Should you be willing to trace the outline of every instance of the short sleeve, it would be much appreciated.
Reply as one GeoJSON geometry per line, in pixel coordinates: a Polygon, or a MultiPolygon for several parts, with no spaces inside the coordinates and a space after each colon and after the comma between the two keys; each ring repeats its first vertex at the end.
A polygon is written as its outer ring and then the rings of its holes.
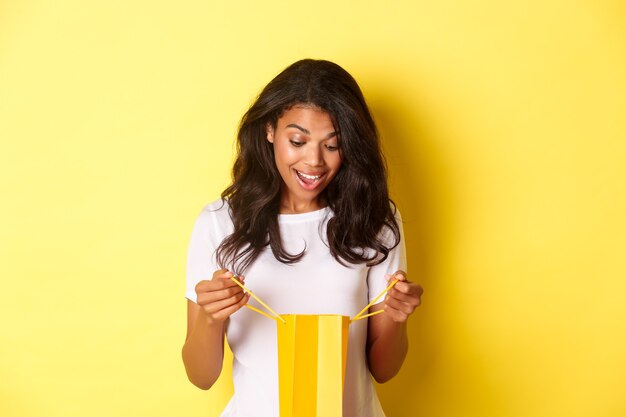
{"type": "MultiPolygon", "coordinates": [[[[405,247],[404,234],[400,212],[396,208],[395,217],[400,230],[400,242],[395,248],[391,249],[386,260],[378,265],[373,266],[369,269],[367,281],[368,285],[368,302],[372,302],[386,287],[388,283],[384,275],[391,274],[399,270],[407,271],[406,251],[405,247]]],[[[393,234],[388,228],[385,233],[386,240],[389,245],[393,244],[394,238],[393,234]]],[[[378,302],[383,302],[381,298],[378,302]]]]}
{"type": "Polygon", "coordinates": [[[186,286],[185,297],[193,302],[197,302],[197,295],[195,291],[195,286],[202,280],[211,279],[214,271],[218,269],[215,265],[214,256],[215,246],[212,242],[210,231],[212,222],[211,217],[213,213],[205,208],[199,215],[194,224],[192,231],[187,254],[186,271],[186,286]]]}

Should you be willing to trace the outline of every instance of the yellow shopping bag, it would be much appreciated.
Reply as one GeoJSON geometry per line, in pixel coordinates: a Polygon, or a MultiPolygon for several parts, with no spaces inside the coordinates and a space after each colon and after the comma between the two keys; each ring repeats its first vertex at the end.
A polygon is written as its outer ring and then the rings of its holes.
{"type": "Polygon", "coordinates": [[[382,310],[369,314],[363,314],[398,281],[396,279],[369,304],[351,320],[348,316],[336,315],[279,315],[233,277],[232,279],[270,312],[270,315],[250,305],[245,305],[250,309],[276,321],[277,325],[278,351],[279,401],[280,417],[342,417],[343,394],[348,346],[348,331],[350,322],[384,312],[382,310]]]}
{"type": "Polygon", "coordinates": [[[278,361],[280,417],[315,417],[322,416],[333,417],[342,415],[343,386],[345,376],[346,358],[347,354],[349,317],[337,315],[283,315],[284,323],[277,321],[278,344],[278,361]]]}

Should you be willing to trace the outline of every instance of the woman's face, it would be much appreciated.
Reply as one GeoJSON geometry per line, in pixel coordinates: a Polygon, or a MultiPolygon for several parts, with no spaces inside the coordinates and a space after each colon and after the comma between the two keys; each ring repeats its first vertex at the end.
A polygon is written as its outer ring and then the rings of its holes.
{"type": "Polygon", "coordinates": [[[342,163],[338,146],[338,137],[330,117],[327,113],[315,107],[303,105],[296,105],[287,111],[278,119],[275,130],[271,126],[267,126],[267,139],[274,147],[275,163],[283,181],[280,213],[299,213],[311,211],[322,208],[322,203],[319,199],[319,195],[332,180],[340,169],[342,163]]]}

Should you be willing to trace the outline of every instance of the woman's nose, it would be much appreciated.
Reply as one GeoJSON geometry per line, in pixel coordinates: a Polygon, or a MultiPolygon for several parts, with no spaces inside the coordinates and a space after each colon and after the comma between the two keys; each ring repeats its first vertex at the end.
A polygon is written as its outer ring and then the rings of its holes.
{"type": "Polygon", "coordinates": [[[318,166],[323,165],[323,160],[322,149],[317,146],[310,146],[305,156],[305,163],[310,166],[318,166]]]}

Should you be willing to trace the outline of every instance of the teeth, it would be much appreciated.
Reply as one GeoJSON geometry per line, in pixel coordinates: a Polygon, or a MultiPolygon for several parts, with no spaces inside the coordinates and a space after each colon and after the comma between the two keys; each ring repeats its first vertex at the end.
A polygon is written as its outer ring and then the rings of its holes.
{"type": "Polygon", "coordinates": [[[320,177],[320,175],[308,175],[301,172],[297,171],[299,175],[303,177],[304,178],[311,180],[318,180],[320,177]]]}

